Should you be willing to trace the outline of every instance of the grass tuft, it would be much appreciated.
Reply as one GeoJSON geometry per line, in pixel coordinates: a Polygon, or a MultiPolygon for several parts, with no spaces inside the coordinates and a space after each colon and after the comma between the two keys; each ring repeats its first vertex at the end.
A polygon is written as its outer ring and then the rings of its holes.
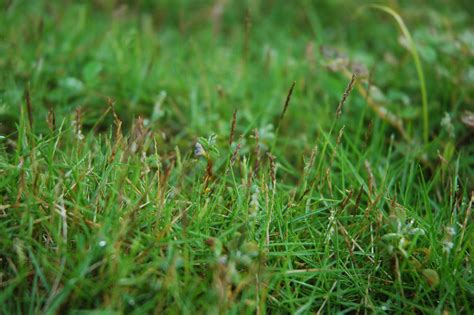
{"type": "Polygon", "coordinates": [[[378,20],[366,15],[351,18],[361,6],[359,2],[303,1],[296,5],[282,1],[159,1],[129,2],[87,1],[79,3],[37,1],[9,1],[0,13],[0,277],[0,314],[72,313],[149,313],[246,314],[369,313],[470,314],[474,312],[473,243],[474,172],[472,63],[472,22],[462,2],[431,1],[424,4],[402,1],[370,7],[390,14],[378,20]],[[398,22],[406,50],[393,40],[392,17],[398,22]],[[281,91],[288,91],[283,104],[281,91]],[[404,66],[414,60],[415,67],[404,66]]]}

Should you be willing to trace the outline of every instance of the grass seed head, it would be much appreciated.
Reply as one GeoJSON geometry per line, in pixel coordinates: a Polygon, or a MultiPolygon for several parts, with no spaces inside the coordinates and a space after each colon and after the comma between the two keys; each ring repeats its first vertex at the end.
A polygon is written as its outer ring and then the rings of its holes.
{"type": "Polygon", "coordinates": [[[231,146],[234,140],[235,129],[236,127],[237,113],[237,109],[234,109],[234,111],[232,117],[231,127],[229,137],[229,146],[231,146]]]}
{"type": "Polygon", "coordinates": [[[350,81],[344,92],[342,99],[340,101],[336,111],[336,118],[338,118],[340,117],[342,113],[343,107],[346,101],[352,90],[356,80],[357,74],[358,73],[354,72],[350,81]]]}

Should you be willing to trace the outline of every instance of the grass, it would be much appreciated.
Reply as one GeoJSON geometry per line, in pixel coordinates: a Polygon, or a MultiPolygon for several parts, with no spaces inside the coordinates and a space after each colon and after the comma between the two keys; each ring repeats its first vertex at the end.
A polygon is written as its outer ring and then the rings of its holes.
{"type": "Polygon", "coordinates": [[[0,314],[31,313],[300,313],[472,313],[474,296],[472,211],[474,198],[473,87],[474,35],[471,5],[467,2],[383,2],[384,8],[411,31],[399,32],[388,16],[376,10],[360,10],[359,1],[302,2],[272,1],[182,1],[136,2],[92,1],[81,2],[9,1],[2,4],[0,36],[0,314]]]}
{"type": "Polygon", "coordinates": [[[373,5],[372,8],[382,11],[390,15],[394,18],[401,30],[404,38],[407,40],[407,47],[412,55],[415,65],[419,81],[422,100],[422,106],[423,128],[423,139],[426,145],[429,140],[429,115],[427,95],[425,79],[424,74],[418,52],[415,44],[411,35],[401,17],[393,10],[390,7],[377,5],[373,5]]]}

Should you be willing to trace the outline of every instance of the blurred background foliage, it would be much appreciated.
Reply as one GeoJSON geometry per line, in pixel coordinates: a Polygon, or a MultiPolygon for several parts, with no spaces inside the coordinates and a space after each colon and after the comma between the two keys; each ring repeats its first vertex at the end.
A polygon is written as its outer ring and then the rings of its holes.
{"type": "MultiPolygon", "coordinates": [[[[358,68],[370,73],[370,93],[374,99],[403,120],[414,138],[421,137],[421,101],[418,78],[404,39],[390,16],[363,6],[370,2],[352,1],[294,1],[272,0],[239,1],[225,0],[201,1],[98,1],[7,1],[2,3],[0,33],[0,132],[7,135],[14,132],[26,89],[30,89],[35,120],[35,131],[45,130],[47,111],[52,108],[60,119],[82,108],[85,128],[99,124],[98,130],[108,130],[114,118],[108,116],[97,122],[109,105],[107,99],[111,99],[125,126],[130,126],[134,116],[143,115],[151,126],[166,133],[175,141],[210,133],[227,134],[233,108],[238,108],[242,131],[255,127],[270,129],[281,108],[286,93],[293,80],[298,83],[283,134],[307,140],[318,134],[318,130],[331,125],[335,108],[348,81],[337,69],[340,64],[358,68]]],[[[431,140],[442,132],[441,122],[447,112],[459,141],[464,142],[473,134],[462,121],[464,111],[474,109],[474,35],[473,8],[469,1],[392,1],[382,2],[397,11],[405,21],[418,47],[427,82],[431,140]]],[[[355,96],[344,117],[349,123],[366,112],[364,97],[355,96]]],[[[387,136],[395,132],[388,127],[387,136]]]]}

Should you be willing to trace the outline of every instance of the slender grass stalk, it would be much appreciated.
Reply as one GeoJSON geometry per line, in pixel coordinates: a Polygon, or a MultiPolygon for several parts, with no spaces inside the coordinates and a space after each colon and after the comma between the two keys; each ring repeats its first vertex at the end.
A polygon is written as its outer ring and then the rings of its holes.
{"type": "Polygon", "coordinates": [[[425,144],[427,144],[429,140],[429,126],[428,103],[426,85],[426,83],[422,66],[417,49],[416,44],[413,39],[401,16],[395,11],[389,7],[382,5],[373,4],[368,6],[370,8],[382,11],[392,16],[397,23],[401,31],[406,38],[408,42],[409,46],[409,50],[411,54],[414,61],[418,77],[420,84],[420,89],[422,100],[423,133],[423,139],[425,144]]]}

